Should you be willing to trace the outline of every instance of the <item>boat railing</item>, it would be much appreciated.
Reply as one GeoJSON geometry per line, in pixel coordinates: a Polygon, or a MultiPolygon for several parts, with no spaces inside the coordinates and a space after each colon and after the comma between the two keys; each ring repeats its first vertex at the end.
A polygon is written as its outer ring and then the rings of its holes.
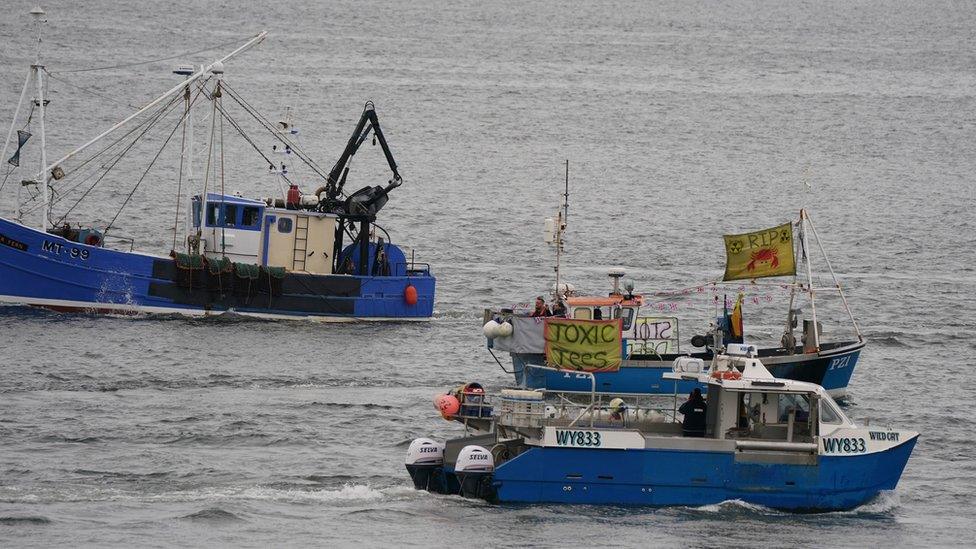
{"type": "MultiPolygon", "coordinates": [[[[133,253],[134,249],[134,238],[126,236],[110,234],[105,234],[103,237],[107,244],[110,241],[115,241],[122,244],[121,249],[128,245],[128,251],[133,253]]],[[[117,249],[121,246],[112,246],[111,249],[117,249]]]]}
{"type": "Polygon", "coordinates": [[[395,264],[397,267],[404,266],[404,271],[408,277],[413,276],[430,276],[430,265],[427,263],[410,261],[406,261],[395,264]]]}

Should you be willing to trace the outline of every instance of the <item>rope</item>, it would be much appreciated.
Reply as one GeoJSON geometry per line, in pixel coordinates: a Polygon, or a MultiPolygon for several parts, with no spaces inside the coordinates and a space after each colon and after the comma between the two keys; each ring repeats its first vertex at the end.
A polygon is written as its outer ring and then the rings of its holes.
{"type": "Polygon", "coordinates": [[[186,117],[186,113],[184,113],[158,151],[151,162],[128,195],[122,205],[104,231],[103,234],[107,234],[136,191],[164,150],[173,136],[183,123],[186,117]]]}
{"type": "MultiPolygon", "coordinates": [[[[175,252],[179,222],[180,205],[182,198],[182,183],[184,171],[184,162],[187,150],[186,147],[186,124],[183,124],[183,128],[181,140],[181,149],[177,195],[176,202],[176,209],[173,232],[173,246],[172,248],[175,252]]],[[[187,90],[185,95],[186,105],[184,113],[184,121],[187,117],[191,106],[189,94],[189,90],[187,90]]]]}
{"type": "Polygon", "coordinates": [[[249,114],[271,133],[273,137],[290,148],[296,155],[301,160],[305,163],[322,178],[327,179],[327,176],[319,165],[304,152],[298,144],[285,137],[273,128],[273,123],[266,118],[231,88],[224,83],[224,88],[235,101],[249,114]]]}
{"type": "MultiPolygon", "coordinates": [[[[224,110],[222,105],[218,105],[217,109],[222,116],[222,120],[225,118],[239,134],[243,137],[246,142],[252,146],[255,150],[270,166],[275,164],[247,134],[236,120],[228,113],[224,110]]],[[[282,176],[287,182],[292,183],[283,173],[282,176]]]]}
{"type": "Polygon", "coordinates": [[[97,71],[139,66],[170,60],[176,59],[198,54],[251,40],[253,36],[246,39],[237,39],[225,42],[194,51],[184,52],[171,56],[132,63],[128,63],[108,66],[95,67],[69,70],[55,71],[55,73],[62,74],[97,71]]]}
{"type": "Polygon", "coordinates": [[[62,222],[100,182],[104,179],[125,155],[167,112],[171,108],[176,104],[177,97],[175,98],[152,117],[150,121],[139,135],[119,153],[113,162],[106,170],[59,219],[58,224],[62,222]]]}
{"type": "Polygon", "coordinates": [[[112,97],[74,83],[68,81],[53,74],[45,69],[43,69],[50,78],[68,86],[78,89],[98,97],[117,104],[126,106],[130,108],[138,110],[139,107],[116,99],[112,97]]]}
{"type": "MultiPolygon", "coordinates": [[[[100,155],[104,153],[133,133],[143,125],[153,120],[153,117],[159,112],[168,108],[172,103],[164,105],[158,110],[153,113],[146,119],[142,122],[138,124],[124,134],[118,139],[100,151],[93,154],[74,169],[65,173],[68,175],[81,169],[100,155]]],[[[196,96],[193,101],[194,105],[204,91],[202,87],[210,78],[201,83],[196,96]]]]}

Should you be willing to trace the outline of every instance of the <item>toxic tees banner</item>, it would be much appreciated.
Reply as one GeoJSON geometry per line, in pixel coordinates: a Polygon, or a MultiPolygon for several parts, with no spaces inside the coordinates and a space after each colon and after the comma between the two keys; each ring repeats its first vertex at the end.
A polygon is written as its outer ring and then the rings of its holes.
{"type": "Polygon", "coordinates": [[[544,325],[545,351],[547,364],[562,369],[591,372],[602,372],[617,371],[621,365],[622,319],[602,320],[583,320],[547,317],[544,325]]]}
{"type": "Polygon", "coordinates": [[[777,276],[795,276],[796,269],[793,244],[792,225],[788,223],[780,226],[751,233],[724,236],[727,258],[727,265],[723,280],[750,279],[777,276]]]}

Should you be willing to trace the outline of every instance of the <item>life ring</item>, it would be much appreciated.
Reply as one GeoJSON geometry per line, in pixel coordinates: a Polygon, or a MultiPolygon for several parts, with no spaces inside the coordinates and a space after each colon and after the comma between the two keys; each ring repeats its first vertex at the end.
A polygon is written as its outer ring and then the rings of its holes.
{"type": "Polygon", "coordinates": [[[97,234],[91,233],[86,236],[84,244],[91,246],[98,246],[101,241],[100,237],[97,234]]]}
{"type": "Polygon", "coordinates": [[[742,375],[739,371],[716,371],[711,374],[714,379],[727,380],[737,380],[741,379],[742,375]]]}

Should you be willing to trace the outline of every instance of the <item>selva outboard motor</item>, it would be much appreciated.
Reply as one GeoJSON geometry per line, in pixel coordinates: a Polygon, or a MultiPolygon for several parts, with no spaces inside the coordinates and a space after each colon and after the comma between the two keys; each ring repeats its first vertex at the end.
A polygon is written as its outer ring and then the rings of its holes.
{"type": "Polygon", "coordinates": [[[405,465],[407,470],[410,475],[416,489],[439,493],[445,493],[443,478],[443,463],[444,445],[428,438],[419,438],[412,441],[408,449],[405,465]]]}
{"type": "Polygon", "coordinates": [[[469,445],[461,449],[456,460],[454,472],[460,484],[461,495],[468,498],[477,498],[489,500],[494,499],[494,489],[492,485],[492,479],[494,468],[494,458],[490,451],[481,446],[469,445]]]}

